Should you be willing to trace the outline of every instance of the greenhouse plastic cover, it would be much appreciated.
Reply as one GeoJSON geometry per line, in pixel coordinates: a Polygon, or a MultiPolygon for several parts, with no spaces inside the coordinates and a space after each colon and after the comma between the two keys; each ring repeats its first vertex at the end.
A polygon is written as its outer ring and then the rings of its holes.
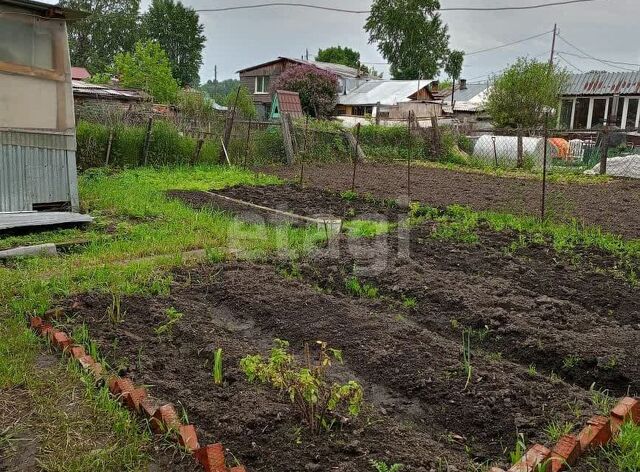
{"type": "MultiPolygon", "coordinates": [[[[621,156],[607,159],[607,175],[622,177],[640,178],[640,154],[633,154],[635,155],[621,156]]],[[[591,169],[584,172],[588,174],[594,175],[599,173],[600,169],[600,162],[591,169]]]]}

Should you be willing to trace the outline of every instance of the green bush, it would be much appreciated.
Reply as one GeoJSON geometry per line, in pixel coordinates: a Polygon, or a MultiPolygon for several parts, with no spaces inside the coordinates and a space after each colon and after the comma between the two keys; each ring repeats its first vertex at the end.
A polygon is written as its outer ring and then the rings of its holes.
{"type": "MultiPolygon", "coordinates": [[[[185,136],[173,125],[164,121],[158,120],[153,123],[151,139],[149,146],[148,159],[149,164],[159,166],[172,165],[192,164],[197,144],[197,139],[185,136]]],[[[104,125],[79,120],[77,127],[77,156],[78,166],[81,170],[104,165],[110,130],[104,125]]],[[[147,126],[132,126],[118,125],[113,128],[114,135],[109,164],[114,166],[125,167],[133,167],[142,165],[142,150],[147,126]]],[[[213,163],[218,161],[220,145],[214,141],[205,141],[200,152],[199,163],[213,163]]]]}

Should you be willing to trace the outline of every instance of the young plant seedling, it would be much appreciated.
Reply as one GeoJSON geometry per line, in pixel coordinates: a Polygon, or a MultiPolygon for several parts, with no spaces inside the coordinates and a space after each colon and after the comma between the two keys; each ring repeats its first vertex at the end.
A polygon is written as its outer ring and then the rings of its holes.
{"type": "Polygon", "coordinates": [[[121,302],[121,294],[118,292],[112,292],[112,301],[111,305],[107,309],[107,314],[110,321],[114,324],[123,322],[126,315],[126,311],[122,311],[121,302]]]}
{"type": "Polygon", "coordinates": [[[463,367],[467,377],[465,385],[463,390],[466,390],[471,380],[472,375],[471,352],[471,330],[465,328],[462,333],[462,340],[463,344],[462,348],[463,360],[463,367]]]}
{"type": "Polygon", "coordinates": [[[363,390],[360,384],[354,381],[339,384],[330,382],[326,373],[334,361],[342,362],[342,351],[329,348],[325,342],[316,341],[317,357],[312,358],[310,346],[305,343],[303,363],[299,363],[289,351],[289,342],[276,338],[268,360],[259,355],[249,355],[241,360],[240,365],[250,382],[257,381],[273,386],[287,395],[311,431],[316,435],[323,430],[329,431],[337,419],[348,419],[359,414],[363,397],[363,390]]]}
{"type": "Polygon", "coordinates": [[[392,465],[387,465],[387,462],[371,459],[370,463],[376,472],[398,472],[404,468],[404,464],[396,463],[392,465]]]}
{"type": "Polygon", "coordinates": [[[180,321],[184,315],[172,307],[171,307],[166,310],[167,321],[154,329],[155,333],[159,336],[167,334],[172,335],[174,325],[180,321]]]}
{"type": "Polygon", "coordinates": [[[222,348],[218,348],[214,355],[214,360],[212,373],[213,379],[215,384],[220,385],[223,383],[223,365],[222,360],[223,356],[223,352],[222,348]]]}
{"type": "Polygon", "coordinates": [[[526,450],[526,443],[523,433],[518,433],[515,448],[514,450],[510,452],[509,456],[510,458],[511,464],[514,464],[521,460],[526,450]]]}

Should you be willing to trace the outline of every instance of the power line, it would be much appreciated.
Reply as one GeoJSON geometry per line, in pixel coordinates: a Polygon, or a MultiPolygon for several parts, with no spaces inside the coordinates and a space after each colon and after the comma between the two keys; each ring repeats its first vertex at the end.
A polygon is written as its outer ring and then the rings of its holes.
{"type": "Polygon", "coordinates": [[[533,39],[543,36],[552,32],[551,30],[538,34],[525,38],[508,43],[493,47],[474,51],[465,53],[466,56],[469,56],[494,50],[506,47],[524,42],[533,39]]]}
{"type": "MultiPolygon", "coordinates": [[[[614,64],[622,64],[632,66],[640,67],[640,64],[631,63],[619,61],[614,61],[602,59],[596,59],[600,62],[613,65],[614,64]]],[[[595,58],[588,56],[573,53],[566,51],[562,51],[562,53],[568,55],[579,58],[583,59],[587,59],[596,60],[595,58]]]]}
{"type": "MultiPolygon", "coordinates": [[[[503,72],[509,68],[509,66],[506,67],[496,71],[491,72],[487,74],[475,77],[468,79],[469,82],[479,79],[492,76],[500,73],[503,72]]],[[[542,57],[550,54],[550,50],[542,53],[531,57],[535,59],[542,57]]]]}
{"type": "MultiPolygon", "coordinates": [[[[558,36],[563,42],[572,47],[576,50],[582,54],[587,58],[618,69],[633,72],[636,70],[623,67],[616,65],[610,61],[598,58],[590,54],[579,48],[567,40],[562,35],[558,34],[558,36]]],[[[628,64],[631,65],[640,66],[639,64],[628,64]]]]}
{"type": "MultiPolygon", "coordinates": [[[[228,7],[208,8],[196,9],[197,12],[220,12],[251,9],[275,7],[293,7],[306,8],[329,11],[352,14],[370,14],[371,10],[355,10],[301,3],[275,2],[258,4],[228,7]]],[[[520,10],[529,10],[571,4],[592,2],[597,0],[566,0],[547,3],[518,6],[492,7],[446,7],[438,9],[438,11],[497,11],[520,10]]]]}
{"type": "Polygon", "coordinates": [[[584,71],[573,64],[564,57],[562,53],[558,52],[556,52],[556,56],[558,57],[567,64],[571,67],[579,72],[584,73],[584,71]]]}

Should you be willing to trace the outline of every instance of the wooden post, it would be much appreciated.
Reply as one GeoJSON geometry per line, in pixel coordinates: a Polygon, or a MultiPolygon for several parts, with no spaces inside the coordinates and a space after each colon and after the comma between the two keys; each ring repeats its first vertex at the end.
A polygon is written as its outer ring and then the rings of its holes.
{"type": "Polygon", "coordinates": [[[233,128],[233,124],[235,119],[236,110],[240,92],[240,87],[238,87],[237,93],[235,99],[234,104],[231,110],[227,115],[227,118],[225,122],[225,126],[222,139],[223,147],[220,154],[220,161],[224,161],[225,158],[229,160],[226,150],[228,148],[233,128]]]}
{"type": "Polygon", "coordinates": [[[109,166],[110,157],[114,135],[114,133],[113,129],[110,129],[105,160],[105,166],[109,166]]]}
{"type": "Polygon", "coordinates": [[[518,128],[517,133],[517,167],[519,168],[523,167],[524,163],[523,137],[523,133],[521,128],[518,128]]]}
{"type": "Polygon", "coordinates": [[[247,168],[246,167],[246,164],[249,151],[251,135],[251,133],[252,117],[250,117],[248,125],[247,134],[247,138],[246,142],[245,151],[243,162],[243,167],[247,168]]]}
{"type": "Polygon", "coordinates": [[[309,117],[308,113],[305,117],[304,139],[303,144],[303,152],[299,159],[300,159],[300,164],[299,185],[302,189],[304,181],[304,160],[307,156],[308,136],[308,131],[309,117]]]}
{"type": "Polygon", "coordinates": [[[353,167],[352,177],[351,190],[353,192],[355,192],[356,168],[357,168],[358,154],[359,143],[361,124],[357,122],[356,129],[356,140],[352,155],[353,167]]]}
{"type": "Polygon", "coordinates": [[[407,165],[407,205],[410,205],[411,199],[411,165],[412,143],[411,129],[412,127],[412,115],[413,113],[410,109],[408,116],[407,122],[408,134],[408,142],[407,165]]]}
{"type": "Polygon", "coordinates": [[[497,137],[493,136],[490,138],[492,139],[494,155],[495,165],[496,169],[498,166],[497,148],[496,146],[496,138],[497,137]]]}
{"type": "Polygon", "coordinates": [[[435,160],[439,160],[441,152],[440,149],[441,148],[439,128],[438,121],[436,116],[431,116],[433,147],[435,156],[435,160]]]}
{"type": "Polygon", "coordinates": [[[285,116],[286,121],[287,119],[287,124],[290,132],[292,145],[293,146],[294,156],[297,155],[299,150],[295,133],[295,129],[292,117],[288,112],[285,116]]]}
{"type": "Polygon", "coordinates": [[[197,164],[197,161],[198,163],[201,152],[201,151],[204,141],[203,137],[200,137],[197,142],[194,154],[193,160],[193,164],[197,164]]]}
{"type": "Polygon", "coordinates": [[[380,124],[380,111],[381,103],[379,102],[377,102],[376,107],[376,111],[375,124],[378,125],[380,124]]]}
{"type": "Polygon", "coordinates": [[[601,176],[606,174],[609,143],[609,129],[608,125],[604,125],[602,131],[601,147],[600,164],[600,170],[599,172],[601,176]]]}
{"type": "Polygon", "coordinates": [[[289,120],[287,119],[288,113],[284,113],[282,117],[281,122],[285,152],[287,161],[287,164],[291,165],[294,163],[295,157],[293,142],[292,141],[291,130],[289,127],[289,120]]]}
{"type": "Polygon", "coordinates": [[[547,175],[548,141],[548,112],[546,112],[545,115],[544,129],[543,142],[543,167],[542,190],[541,215],[541,219],[544,223],[545,218],[546,208],[546,181],[547,175]]]}
{"type": "Polygon", "coordinates": [[[144,166],[148,166],[148,154],[151,138],[152,133],[153,117],[151,116],[148,120],[142,151],[142,159],[144,166]]]}

